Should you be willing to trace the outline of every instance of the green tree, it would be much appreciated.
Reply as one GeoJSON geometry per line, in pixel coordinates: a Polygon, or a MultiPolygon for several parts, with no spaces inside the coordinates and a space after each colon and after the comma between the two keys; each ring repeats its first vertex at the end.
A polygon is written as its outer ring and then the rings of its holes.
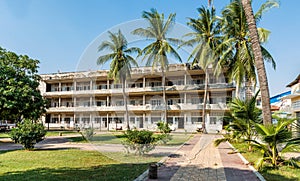
{"type": "MultiPolygon", "coordinates": [[[[222,11],[223,25],[222,32],[224,36],[223,44],[222,46],[227,48],[221,58],[220,62],[228,67],[228,71],[231,79],[235,81],[237,85],[237,96],[241,86],[243,82],[245,82],[246,94],[246,98],[252,98],[252,85],[256,85],[256,69],[260,70],[255,63],[254,54],[255,56],[256,51],[261,51],[262,60],[272,63],[273,68],[275,69],[276,65],[274,60],[270,53],[266,50],[263,46],[259,45],[260,49],[254,51],[251,47],[252,45],[252,38],[249,33],[249,27],[246,20],[246,16],[242,4],[240,0],[234,0],[222,11]]],[[[261,19],[263,13],[269,9],[278,5],[275,1],[268,1],[263,4],[255,15],[255,18],[257,22],[261,19]]],[[[268,30],[261,28],[257,28],[256,31],[259,35],[259,42],[263,43],[267,40],[270,33],[268,30]]],[[[264,94],[264,91],[261,92],[264,94]]]]}
{"type": "MultiPolygon", "coordinates": [[[[195,31],[185,35],[186,37],[190,37],[190,39],[184,42],[181,46],[184,45],[195,46],[188,59],[188,60],[193,59],[192,66],[196,65],[200,67],[204,70],[205,74],[205,84],[203,101],[202,116],[202,128],[204,133],[206,133],[205,117],[206,115],[206,106],[208,90],[209,79],[210,69],[214,68],[217,69],[216,65],[217,59],[218,49],[220,42],[220,24],[219,20],[216,15],[215,8],[208,9],[203,6],[197,9],[199,13],[199,17],[197,19],[189,18],[187,25],[191,27],[195,31]]],[[[213,71],[217,76],[220,72],[218,71],[213,71]]]]}
{"type": "Polygon", "coordinates": [[[17,55],[16,53],[4,50],[0,47],[0,110],[0,120],[10,120],[18,122],[26,118],[36,120],[46,111],[46,100],[44,100],[39,90],[38,91],[39,82],[41,78],[38,74],[38,65],[39,61],[30,58],[26,55],[17,55]]]}
{"type": "Polygon", "coordinates": [[[17,124],[17,127],[12,129],[10,133],[10,136],[12,140],[16,143],[19,143],[23,145],[26,150],[29,150],[33,149],[35,144],[43,140],[46,133],[46,131],[44,125],[40,123],[35,123],[35,122],[28,119],[25,119],[24,121],[17,124]]]}
{"type": "Polygon", "coordinates": [[[261,169],[265,163],[271,163],[273,167],[277,167],[280,164],[284,163],[292,165],[298,168],[298,166],[294,160],[290,160],[286,161],[281,157],[281,154],[287,152],[299,152],[300,137],[293,138],[292,133],[288,128],[294,121],[294,119],[281,118],[277,117],[278,123],[276,124],[269,124],[265,125],[261,124],[256,124],[255,127],[261,141],[255,140],[249,140],[253,143],[252,145],[254,148],[259,149],[262,153],[262,158],[258,159],[256,164],[258,169],[261,169]]]}
{"type": "Polygon", "coordinates": [[[101,51],[107,49],[111,52],[110,53],[103,55],[99,56],[97,62],[97,64],[104,64],[109,61],[111,61],[110,66],[110,70],[108,76],[109,78],[113,78],[116,82],[121,80],[122,86],[123,99],[126,112],[125,113],[125,121],[127,125],[127,129],[130,129],[129,122],[129,118],[127,102],[127,96],[125,90],[126,83],[126,79],[131,77],[130,70],[131,72],[131,66],[133,65],[137,67],[138,67],[138,65],[136,61],[130,54],[135,53],[139,53],[140,49],[136,47],[127,48],[128,44],[126,39],[124,35],[122,34],[120,30],[119,29],[118,33],[114,33],[108,32],[109,34],[110,41],[106,41],[102,42],[98,48],[98,51],[101,51]]]}
{"type": "Polygon", "coordinates": [[[175,14],[170,14],[166,20],[165,19],[164,14],[159,14],[154,8],[150,12],[144,11],[142,16],[148,23],[148,27],[144,28],[139,28],[131,32],[136,35],[139,35],[146,38],[155,41],[148,45],[141,51],[140,55],[144,55],[143,60],[147,59],[146,66],[152,66],[153,68],[158,66],[161,68],[162,74],[163,99],[164,108],[164,121],[167,121],[167,114],[166,93],[165,84],[166,78],[165,73],[168,69],[169,61],[168,54],[172,56],[176,59],[182,62],[180,55],[176,51],[171,44],[177,44],[181,41],[175,38],[171,38],[167,37],[167,36],[170,31],[175,20],[175,14]]]}
{"type": "MultiPolygon", "coordinates": [[[[253,12],[251,4],[251,0],[241,0],[242,4],[245,14],[247,22],[251,40],[250,40],[252,47],[252,48],[254,55],[255,64],[258,75],[259,82],[260,88],[262,95],[262,104],[263,116],[264,124],[271,124],[271,123],[272,117],[271,119],[270,99],[269,90],[267,77],[264,63],[263,58],[264,49],[262,49],[260,44],[259,37],[259,36],[256,25],[257,19],[261,17],[261,15],[254,15],[253,12]]],[[[277,5],[278,7],[278,3],[274,3],[277,5]]],[[[261,13],[264,10],[260,10],[261,13]]]]}
{"type": "MultiPolygon", "coordinates": [[[[238,98],[233,99],[231,103],[229,103],[230,114],[229,117],[230,117],[232,121],[226,128],[227,130],[232,131],[232,134],[216,140],[215,143],[216,146],[220,144],[222,142],[228,141],[232,141],[234,140],[240,142],[244,142],[244,140],[249,140],[253,139],[256,135],[255,126],[256,123],[261,123],[261,111],[256,105],[256,100],[258,93],[258,91],[255,96],[250,99],[242,100],[238,98]]],[[[248,150],[251,151],[252,149],[250,142],[251,141],[248,141],[248,150]]]]}

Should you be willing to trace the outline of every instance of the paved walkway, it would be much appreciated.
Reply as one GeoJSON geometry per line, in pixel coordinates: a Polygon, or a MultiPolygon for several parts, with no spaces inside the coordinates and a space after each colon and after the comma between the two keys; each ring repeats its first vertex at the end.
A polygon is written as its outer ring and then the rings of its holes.
{"type": "MultiPolygon", "coordinates": [[[[222,143],[217,149],[213,144],[213,140],[219,137],[219,135],[204,134],[202,135],[197,135],[184,145],[174,154],[170,155],[168,159],[164,163],[158,170],[158,181],[165,181],[169,180],[174,181],[182,181],[187,180],[191,181],[195,180],[206,181],[221,181],[225,180],[232,181],[246,181],[248,180],[255,181],[259,180],[253,172],[248,166],[244,164],[240,157],[236,154],[229,154],[227,153],[233,151],[228,143],[222,143]]],[[[152,179],[146,179],[150,181],[152,179]]]]}

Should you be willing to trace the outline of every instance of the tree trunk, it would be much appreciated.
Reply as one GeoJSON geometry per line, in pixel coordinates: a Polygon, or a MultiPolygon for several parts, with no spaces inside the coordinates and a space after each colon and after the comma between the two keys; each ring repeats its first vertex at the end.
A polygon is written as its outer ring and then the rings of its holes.
{"type": "Polygon", "coordinates": [[[253,53],[254,53],[255,65],[257,71],[260,88],[261,94],[262,103],[263,121],[264,125],[271,124],[272,117],[271,119],[271,117],[270,100],[267,77],[263,59],[259,40],[256,24],[250,0],[241,0],[246,17],[250,34],[251,41],[253,53]]]}
{"type": "Polygon", "coordinates": [[[125,90],[125,84],[126,86],[125,81],[127,80],[123,79],[122,82],[122,88],[123,98],[125,109],[125,115],[124,122],[126,122],[127,126],[127,130],[128,130],[130,129],[129,122],[128,105],[127,104],[127,96],[125,90]]]}
{"type": "Polygon", "coordinates": [[[253,94],[252,87],[253,89],[252,85],[252,81],[248,78],[246,76],[245,81],[245,96],[246,100],[250,100],[253,96],[253,94]]]}
{"type": "Polygon", "coordinates": [[[166,93],[166,88],[165,83],[166,79],[164,69],[162,71],[162,80],[163,94],[163,98],[164,112],[164,121],[167,122],[167,108],[166,93]]]}
{"type": "Polygon", "coordinates": [[[205,124],[206,120],[205,118],[206,114],[206,110],[207,94],[208,89],[209,77],[208,71],[206,68],[205,73],[205,83],[204,94],[203,101],[202,116],[202,127],[203,133],[207,133],[206,126],[206,122],[205,124]]]}

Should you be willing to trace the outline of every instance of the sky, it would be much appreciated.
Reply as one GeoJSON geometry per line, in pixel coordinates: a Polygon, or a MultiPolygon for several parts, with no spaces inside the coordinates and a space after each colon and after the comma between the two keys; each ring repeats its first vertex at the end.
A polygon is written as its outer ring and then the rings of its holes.
{"type": "MultiPolygon", "coordinates": [[[[5,49],[20,54],[25,54],[34,59],[40,60],[39,68],[39,73],[43,74],[59,72],[70,72],[82,70],[94,70],[106,68],[96,65],[97,56],[101,55],[97,51],[97,46],[103,41],[107,39],[107,31],[116,32],[119,28],[126,35],[130,45],[144,45],[146,42],[129,34],[133,28],[143,25],[143,21],[141,17],[143,11],[148,11],[153,8],[167,16],[171,13],[176,13],[176,29],[175,33],[170,35],[177,36],[178,32],[185,33],[191,31],[186,25],[187,18],[197,18],[198,14],[196,8],[203,6],[207,6],[207,0],[93,0],[0,0],[0,46],[5,49]]],[[[300,40],[299,31],[300,27],[299,14],[300,0],[281,0],[279,8],[272,9],[264,14],[258,25],[272,31],[269,41],[264,45],[272,55],[277,64],[276,70],[273,70],[270,64],[266,64],[267,73],[271,96],[272,96],[287,90],[286,85],[294,80],[300,72],[299,56],[300,50],[299,44],[300,40]]],[[[231,0],[214,0],[213,4],[219,13],[231,0]]],[[[263,1],[261,0],[253,0],[253,7],[255,11],[263,1]]],[[[188,54],[185,52],[179,52],[182,54],[188,54]]]]}

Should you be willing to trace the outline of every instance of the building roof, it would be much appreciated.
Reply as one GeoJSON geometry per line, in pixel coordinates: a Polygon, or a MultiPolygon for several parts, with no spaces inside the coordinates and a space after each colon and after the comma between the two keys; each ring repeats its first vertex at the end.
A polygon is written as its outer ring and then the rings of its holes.
{"type": "Polygon", "coordinates": [[[299,83],[300,79],[300,74],[299,74],[296,79],[287,85],[286,87],[291,87],[296,84],[299,83]]]}

